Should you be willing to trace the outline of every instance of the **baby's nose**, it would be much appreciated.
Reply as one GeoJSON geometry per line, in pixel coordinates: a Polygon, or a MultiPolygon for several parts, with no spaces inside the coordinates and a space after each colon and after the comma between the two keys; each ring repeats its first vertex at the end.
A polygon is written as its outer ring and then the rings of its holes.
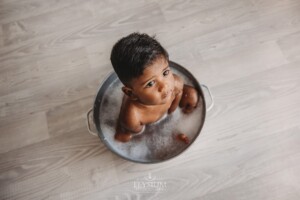
{"type": "Polygon", "coordinates": [[[159,89],[159,92],[165,93],[167,89],[167,84],[163,82],[164,83],[160,83],[159,87],[158,91],[159,89]]]}

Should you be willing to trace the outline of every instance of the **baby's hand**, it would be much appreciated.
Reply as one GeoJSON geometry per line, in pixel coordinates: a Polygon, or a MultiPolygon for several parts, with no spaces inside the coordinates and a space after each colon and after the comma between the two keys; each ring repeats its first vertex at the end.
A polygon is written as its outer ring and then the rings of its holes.
{"type": "Polygon", "coordinates": [[[116,133],[115,135],[115,139],[121,142],[127,142],[132,138],[132,134],[128,133],[116,133]]]}
{"type": "Polygon", "coordinates": [[[181,107],[183,112],[187,114],[192,112],[197,106],[198,100],[198,93],[196,89],[190,86],[186,85],[184,85],[182,97],[179,106],[181,107]]]}

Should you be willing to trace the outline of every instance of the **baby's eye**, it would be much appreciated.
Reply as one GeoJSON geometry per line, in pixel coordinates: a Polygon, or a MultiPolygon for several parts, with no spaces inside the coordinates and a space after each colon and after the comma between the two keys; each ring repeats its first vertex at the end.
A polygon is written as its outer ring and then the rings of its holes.
{"type": "Polygon", "coordinates": [[[170,70],[167,70],[163,72],[163,76],[167,76],[169,74],[170,70]]]}
{"type": "Polygon", "coordinates": [[[155,83],[155,81],[151,81],[145,86],[148,87],[152,87],[155,83]]]}

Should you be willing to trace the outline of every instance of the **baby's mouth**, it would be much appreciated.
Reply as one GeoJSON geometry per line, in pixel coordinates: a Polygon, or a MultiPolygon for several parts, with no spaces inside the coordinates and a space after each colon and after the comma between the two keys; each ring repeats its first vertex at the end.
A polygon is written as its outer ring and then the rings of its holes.
{"type": "Polygon", "coordinates": [[[172,90],[169,90],[169,91],[163,94],[162,97],[164,99],[165,99],[169,96],[170,96],[171,93],[172,95],[172,90]]]}

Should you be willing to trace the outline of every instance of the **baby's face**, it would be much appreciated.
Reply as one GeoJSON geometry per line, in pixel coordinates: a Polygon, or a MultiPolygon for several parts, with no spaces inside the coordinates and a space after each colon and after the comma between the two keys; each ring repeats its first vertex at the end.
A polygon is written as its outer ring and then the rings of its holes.
{"type": "Polygon", "coordinates": [[[159,58],[154,61],[151,65],[145,68],[142,75],[137,78],[134,78],[131,82],[131,86],[133,94],[137,97],[140,102],[146,105],[159,105],[167,103],[171,99],[174,88],[174,77],[170,69],[169,64],[167,60],[163,58],[159,58]]]}

